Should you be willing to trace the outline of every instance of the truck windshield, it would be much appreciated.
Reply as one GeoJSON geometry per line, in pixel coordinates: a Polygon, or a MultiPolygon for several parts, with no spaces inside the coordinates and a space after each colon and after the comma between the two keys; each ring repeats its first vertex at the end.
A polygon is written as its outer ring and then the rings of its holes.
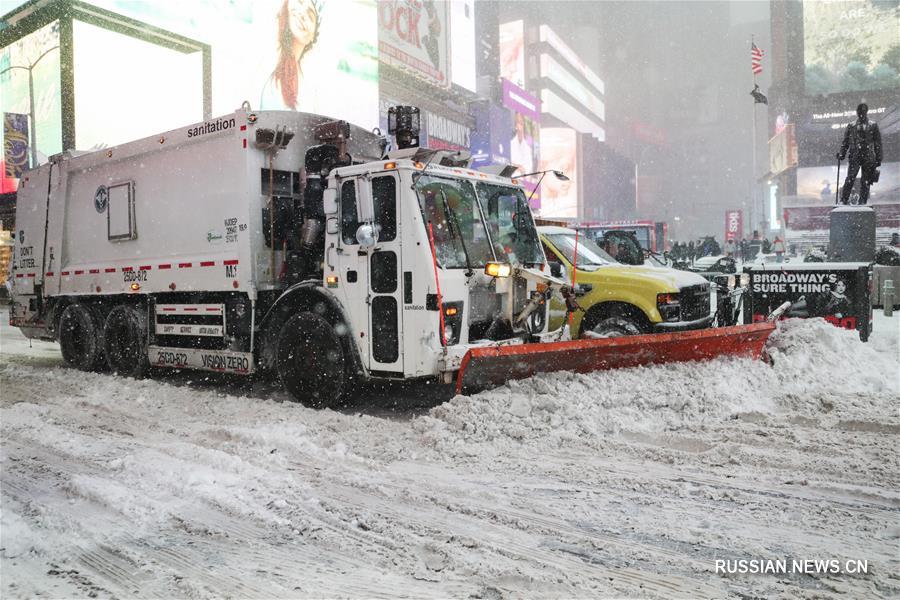
{"type": "Polygon", "coordinates": [[[521,189],[508,186],[480,182],[475,185],[481,204],[485,212],[485,218],[497,259],[512,264],[542,264],[543,258],[537,234],[527,201],[521,189]]]}
{"type": "MultiPolygon", "coordinates": [[[[578,236],[577,249],[578,256],[577,265],[578,269],[592,270],[600,266],[615,263],[614,259],[594,242],[585,236],[578,236]]],[[[552,234],[547,236],[551,244],[562,253],[570,265],[574,263],[576,241],[574,233],[565,233],[563,234],[552,234]]]]}
{"type": "Polygon", "coordinates": [[[494,259],[489,238],[486,231],[473,185],[467,180],[438,177],[422,174],[416,179],[415,186],[421,210],[426,224],[432,223],[436,256],[439,265],[443,268],[481,268],[494,259]]]}

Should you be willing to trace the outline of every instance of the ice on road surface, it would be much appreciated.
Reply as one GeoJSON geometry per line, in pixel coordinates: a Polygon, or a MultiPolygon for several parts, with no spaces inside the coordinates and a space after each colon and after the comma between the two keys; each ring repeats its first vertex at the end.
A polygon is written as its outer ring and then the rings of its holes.
{"type": "Polygon", "coordinates": [[[576,375],[553,373],[428,408],[402,391],[337,412],[306,409],[269,384],[246,386],[222,378],[203,384],[204,374],[161,374],[139,381],[65,368],[55,344],[28,341],[8,325],[4,311],[0,336],[1,455],[0,568],[3,597],[553,597],[890,597],[900,594],[900,504],[898,316],[877,319],[870,344],[819,320],[785,321],[767,347],[773,362],[729,359],[576,375]],[[716,560],[832,559],[868,561],[868,573],[716,574],[716,560]]]}

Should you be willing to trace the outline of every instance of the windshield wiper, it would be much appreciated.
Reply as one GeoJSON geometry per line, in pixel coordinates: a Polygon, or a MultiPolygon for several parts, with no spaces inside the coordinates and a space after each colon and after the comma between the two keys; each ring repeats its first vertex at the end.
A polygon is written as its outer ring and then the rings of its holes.
{"type": "Polygon", "coordinates": [[[454,211],[450,206],[445,194],[443,187],[441,187],[440,190],[445,211],[448,216],[448,225],[452,224],[460,241],[464,255],[467,269],[465,273],[466,277],[470,277],[474,274],[465,242],[463,234],[461,230],[454,211]]]}

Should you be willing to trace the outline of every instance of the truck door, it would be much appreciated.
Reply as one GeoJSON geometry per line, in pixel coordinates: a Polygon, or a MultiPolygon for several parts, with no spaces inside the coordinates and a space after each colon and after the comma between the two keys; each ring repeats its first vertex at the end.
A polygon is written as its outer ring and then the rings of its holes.
{"type": "MultiPolygon", "coordinates": [[[[359,350],[362,363],[368,367],[370,342],[369,308],[368,253],[362,249],[355,236],[360,224],[357,202],[357,178],[341,179],[337,192],[340,224],[337,233],[336,257],[338,277],[336,283],[326,279],[327,287],[339,287],[338,294],[342,299],[349,321],[348,326],[359,350]]],[[[326,250],[327,257],[330,250],[326,250]]]]}
{"type": "Polygon", "coordinates": [[[368,178],[363,176],[343,180],[338,191],[340,202],[340,248],[337,254],[345,307],[351,314],[351,326],[363,363],[372,372],[403,373],[402,333],[400,240],[397,215],[397,180],[395,175],[387,174],[368,178]],[[364,224],[373,225],[378,233],[378,241],[372,248],[364,248],[356,238],[357,229],[364,224]]]}
{"type": "Polygon", "coordinates": [[[373,176],[366,187],[371,191],[372,214],[379,241],[368,252],[370,307],[370,370],[397,373],[403,373],[402,330],[402,308],[400,275],[402,271],[401,258],[401,238],[398,231],[397,206],[398,181],[395,174],[373,176]]]}

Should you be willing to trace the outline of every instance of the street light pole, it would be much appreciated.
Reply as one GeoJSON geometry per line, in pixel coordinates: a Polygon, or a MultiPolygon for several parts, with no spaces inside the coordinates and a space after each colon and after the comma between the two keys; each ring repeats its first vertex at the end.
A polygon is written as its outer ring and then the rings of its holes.
{"type": "Polygon", "coordinates": [[[59,48],[58,45],[46,50],[32,63],[27,66],[11,66],[0,72],[1,75],[13,69],[22,69],[27,71],[28,75],[29,103],[29,112],[30,138],[29,143],[31,160],[30,169],[37,166],[36,120],[33,70],[38,63],[50,52],[59,48]]]}
{"type": "Polygon", "coordinates": [[[29,97],[29,117],[31,133],[30,147],[31,149],[31,168],[35,168],[37,165],[37,150],[36,133],[35,102],[34,98],[33,65],[32,65],[27,69],[28,73],[29,97]]]}

